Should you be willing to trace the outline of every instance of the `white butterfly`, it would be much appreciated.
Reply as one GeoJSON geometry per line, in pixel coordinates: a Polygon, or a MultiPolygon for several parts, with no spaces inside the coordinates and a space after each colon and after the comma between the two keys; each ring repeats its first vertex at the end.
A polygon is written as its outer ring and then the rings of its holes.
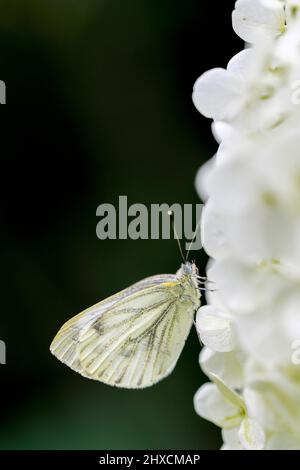
{"type": "Polygon", "coordinates": [[[143,388],[153,385],[171,373],[177,362],[193,324],[194,315],[200,306],[200,279],[196,265],[185,261],[175,275],[158,275],[143,280],[84,311],[64,324],[55,337],[50,347],[51,352],[61,361],[85,377],[123,388],[143,388]]]}

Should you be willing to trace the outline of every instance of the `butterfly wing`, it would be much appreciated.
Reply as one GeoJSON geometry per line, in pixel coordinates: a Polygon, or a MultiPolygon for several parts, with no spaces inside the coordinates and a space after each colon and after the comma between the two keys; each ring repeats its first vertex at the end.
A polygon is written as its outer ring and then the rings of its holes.
{"type": "Polygon", "coordinates": [[[50,349],[55,356],[74,370],[86,377],[112,385],[127,388],[142,388],[152,385],[166,376],[173,370],[187,338],[193,322],[194,307],[191,301],[183,303],[179,300],[183,293],[183,286],[175,275],[162,275],[148,278],[84,311],[67,322],[60,330],[52,342],[50,349]]]}

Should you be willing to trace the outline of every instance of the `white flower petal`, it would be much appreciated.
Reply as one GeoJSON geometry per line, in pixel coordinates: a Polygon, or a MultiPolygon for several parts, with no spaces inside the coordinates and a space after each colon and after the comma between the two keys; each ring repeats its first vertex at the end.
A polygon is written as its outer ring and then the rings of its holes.
{"type": "MultiPolygon", "coordinates": [[[[215,257],[224,255],[229,252],[230,247],[228,240],[227,235],[224,229],[226,226],[227,217],[213,204],[208,200],[204,207],[202,211],[201,226],[201,238],[203,246],[206,252],[211,256],[215,257]]],[[[209,185],[209,181],[207,185],[204,190],[208,193],[210,192],[209,185]]]]}
{"type": "Polygon", "coordinates": [[[239,438],[242,445],[246,450],[263,450],[265,446],[265,433],[262,427],[253,419],[245,418],[242,422],[239,431],[239,438]]]}
{"type": "Polygon", "coordinates": [[[254,52],[252,48],[247,48],[236,54],[229,62],[227,66],[227,70],[233,74],[243,82],[245,83],[245,86],[249,81],[249,77],[251,74],[255,57],[254,52]]]}
{"type": "Polygon", "coordinates": [[[242,362],[241,353],[235,351],[224,353],[215,352],[208,348],[204,347],[201,352],[199,357],[199,361],[202,369],[205,374],[209,376],[212,374],[219,376],[229,387],[236,388],[241,388],[243,384],[243,366],[242,362]]]}
{"type": "Polygon", "coordinates": [[[229,310],[239,315],[244,314],[251,313],[259,308],[263,308],[270,305],[270,298],[274,298],[288,287],[288,282],[284,283],[282,277],[278,273],[280,266],[275,263],[243,263],[237,258],[231,257],[224,257],[224,259],[211,263],[207,273],[208,279],[213,279],[218,289],[216,292],[222,299],[223,304],[229,310]]]}
{"type": "Polygon", "coordinates": [[[285,311],[284,297],[273,296],[277,301],[273,304],[263,306],[263,316],[259,310],[255,310],[250,314],[240,317],[236,324],[237,337],[242,338],[243,347],[251,357],[255,358],[256,361],[266,363],[270,367],[278,367],[283,362],[287,363],[291,362],[291,339],[285,330],[285,322],[290,320],[281,313],[285,311]]]}
{"type": "Polygon", "coordinates": [[[235,9],[232,16],[233,28],[236,33],[244,40],[247,42],[252,43],[258,42],[262,34],[266,34],[269,36],[274,37],[283,33],[285,29],[285,20],[284,7],[283,3],[274,1],[263,4],[262,0],[238,0],[236,3],[235,9]]]}
{"type": "Polygon", "coordinates": [[[246,406],[243,398],[237,393],[232,389],[227,386],[221,379],[221,378],[216,375],[211,373],[210,376],[213,381],[216,385],[218,389],[228,403],[231,403],[233,407],[234,406],[239,409],[241,414],[246,414],[246,406]]]}
{"type": "Polygon", "coordinates": [[[195,106],[201,114],[207,117],[222,121],[228,119],[235,114],[240,105],[240,99],[244,91],[244,84],[238,77],[224,69],[218,68],[209,71],[200,76],[194,85],[193,100],[195,106]]]}
{"type": "Polygon", "coordinates": [[[237,426],[241,423],[242,417],[238,408],[234,406],[224,399],[224,397],[220,392],[218,388],[215,384],[207,383],[199,389],[194,398],[194,406],[196,411],[201,417],[210,421],[220,427],[229,429],[237,426]]]}
{"type": "Polygon", "coordinates": [[[224,443],[222,450],[244,450],[242,446],[239,437],[239,433],[238,435],[239,428],[234,428],[229,430],[225,429],[222,430],[222,436],[224,443]]]}
{"type": "Polygon", "coordinates": [[[209,176],[213,171],[215,167],[215,157],[207,161],[198,171],[196,175],[195,184],[197,190],[200,197],[203,201],[207,200],[209,196],[209,176]]]}
{"type": "Polygon", "coordinates": [[[212,130],[214,137],[218,143],[220,143],[224,140],[226,139],[226,141],[229,139],[233,132],[233,130],[232,126],[228,123],[221,121],[214,121],[212,124],[212,130]]]}
{"type": "Polygon", "coordinates": [[[228,319],[223,317],[221,312],[212,306],[204,306],[197,311],[196,324],[197,331],[202,342],[213,350],[220,352],[227,352],[233,350],[235,346],[234,334],[231,323],[228,319]]]}

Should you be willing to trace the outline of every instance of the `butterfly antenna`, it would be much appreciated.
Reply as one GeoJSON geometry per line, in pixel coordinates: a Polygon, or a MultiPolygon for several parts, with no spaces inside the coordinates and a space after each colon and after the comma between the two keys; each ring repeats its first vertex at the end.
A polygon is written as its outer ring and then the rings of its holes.
{"type": "Polygon", "coordinates": [[[174,234],[175,238],[177,242],[182,259],[184,262],[186,261],[184,257],[182,248],[178,234],[175,226],[174,219],[174,213],[172,211],[168,211],[168,215],[170,216],[171,221],[174,234]]]}
{"type": "Polygon", "coordinates": [[[188,248],[186,257],[185,261],[188,261],[188,259],[191,249],[193,242],[194,242],[198,231],[201,223],[201,219],[200,219],[197,224],[196,228],[194,232],[193,237],[190,243],[188,248]]]}

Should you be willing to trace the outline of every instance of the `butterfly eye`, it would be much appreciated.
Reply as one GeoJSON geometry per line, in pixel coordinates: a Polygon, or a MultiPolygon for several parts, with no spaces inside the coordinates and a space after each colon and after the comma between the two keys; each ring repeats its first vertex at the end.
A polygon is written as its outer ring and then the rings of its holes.
{"type": "Polygon", "coordinates": [[[191,263],[187,262],[183,264],[182,265],[182,269],[183,273],[189,275],[193,273],[193,271],[191,263]]]}

